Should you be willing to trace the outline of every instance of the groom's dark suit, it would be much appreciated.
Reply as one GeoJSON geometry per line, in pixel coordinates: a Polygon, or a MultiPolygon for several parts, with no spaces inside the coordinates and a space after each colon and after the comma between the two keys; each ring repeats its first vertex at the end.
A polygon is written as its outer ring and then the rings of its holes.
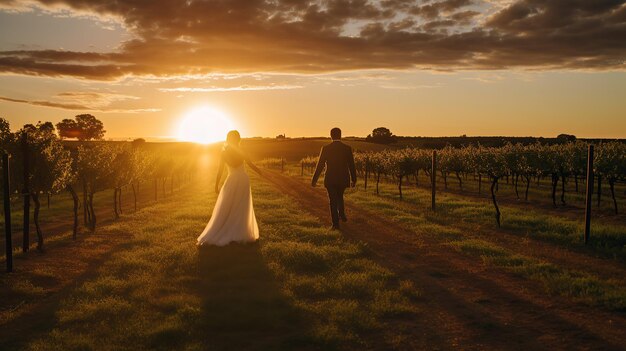
{"type": "Polygon", "coordinates": [[[328,192],[332,222],[334,227],[339,227],[339,218],[345,219],[345,215],[343,195],[346,188],[350,186],[351,180],[353,184],[356,182],[356,173],[353,154],[351,147],[335,139],[332,143],[322,147],[318,162],[312,180],[312,185],[315,185],[324,167],[326,168],[324,180],[324,185],[328,192]]]}

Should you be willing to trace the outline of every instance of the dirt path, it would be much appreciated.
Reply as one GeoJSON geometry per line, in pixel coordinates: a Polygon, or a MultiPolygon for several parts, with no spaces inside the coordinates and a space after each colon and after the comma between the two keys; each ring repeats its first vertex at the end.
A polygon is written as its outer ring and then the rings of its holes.
{"type": "MultiPolygon", "coordinates": [[[[383,217],[348,203],[347,209],[350,220],[342,229],[346,237],[366,243],[374,256],[382,264],[395,271],[401,278],[412,280],[421,291],[423,298],[419,304],[422,318],[406,322],[402,327],[414,331],[416,346],[423,346],[426,339],[431,349],[447,349],[451,348],[474,349],[622,349],[626,343],[626,320],[623,314],[613,313],[568,302],[563,299],[546,296],[543,288],[536,283],[485,266],[477,260],[456,252],[436,241],[414,233],[387,220],[383,217]]],[[[314,189],[299,180],[269,171],[266,179],[282,192],[290,196],[304,208],[324,222],[328,222],[326,193],[320,188],[314,189]]]]}

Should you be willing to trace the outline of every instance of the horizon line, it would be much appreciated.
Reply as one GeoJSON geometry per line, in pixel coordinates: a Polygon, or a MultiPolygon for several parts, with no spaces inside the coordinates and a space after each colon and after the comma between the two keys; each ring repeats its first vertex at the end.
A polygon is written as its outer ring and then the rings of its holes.
{"type": "MultiPolygon", "coordinates": [[[[415,138],[498,138],[512,138],[521,139],[525,138],[540,139],[556,139],[559,135],[551,136],[534,136],[530,135],[524,136],[490,135],[447,135],[431,136],[427,135],[417,136],[412,136],[394,135],[395,137],[408,139],[415,138]]],[[[134,136],[132,137],[112,137],[102,139],[105,141],[131,141],[137,139],[143,139],[147,142],[190,142],[188,141],[180,140],[175,137],[169,136],[134,136]]],[[[315,139],[330,139],[330,136],[287,136],[283,139],[272,136],[251,136],[249,137],[242,137],[243,140],[249,139],[284,140],[315,139]]],[[[622,137],[611,137],[575,136],[576,139],[585,140],[626,140],[626,136],[622,137]]],[[[366,139],[366,136],[345,136],[341,139],[366,139]]],[[[215,143],[221,142],[220,140],[215,143]]]]}

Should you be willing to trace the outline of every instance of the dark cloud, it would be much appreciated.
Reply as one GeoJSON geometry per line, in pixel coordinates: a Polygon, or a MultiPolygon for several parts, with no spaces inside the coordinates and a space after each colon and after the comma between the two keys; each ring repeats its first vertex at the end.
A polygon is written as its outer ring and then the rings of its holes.
{"type": "Polygon", "coordinates": [[[474,0],[445,0],[441,1],[435,2],[419,6],[414,6],[409,12],[416,15],[420,15],[428,19],[434,19],[438,17],[442,14],[451,12],[456,10],[473,4],[474,0]]]}
{"type": "Polygon", "coordinates": [[[468,24],[470,20],[474,18],[479,15],[480,15],[480,12],[468,10],[469,11],[463,11],[455,13],[449,16],[450,19],[458,23],[459,24],[468,24]]]}
{"type": "Polygon", "coordinates": [[[113,108],[109,106],[112,102],[131,99],[137,99],[134,97],[110,93],[88,92],[64,92],[57,95],[62,101],[28,100],[0,96],[0,101],[15,103],[29,104],[30,105],[56,108],[68,110],[92,111],[110,113],[135,113],[156,112],[161,109],[147,108],[139,108],[135,109],[121,108],[113,108]]]}
{"type": "Polygon", "coordinates": [[[59,108],[71,110],[88,110],[89,108],[84,105],[78,104],[74,104],[58,103],[47,101],[35,101],[19,99],[4,97],[0,96],[0,101],[19,103],[32,104],[30,105],[49,107],[59,108]]]}
{"type": "MultiPolygon", "coordinates": [[[[626,51],[626,7],[623,0],[518,0],[498,10],[486,20],[476,20],[489,3],[478,0],[406,1],[396,0],[326,0],[310,1],[288,0],[181,0],[159,1],[131,0],[39,0],[41,6],[57,7],[61,6],[102,16],[120,18],[136,38],[122,44],[118,52],[108,53],[76,52],[52,50],[0,51],[0,72],[48,76],[69,76],[98,80],[116,79],[127,75],[160,77],[214,73],[259,72],[317,73],[363,69],[500,69],[512,67],[623,70],[626,51]]],[[[4,7],[20,5],[16,2],[2,1],[4,7]]]]}
{"type": "Polygon", "coordinates": [[[447,28],[453,26],[458,22],[451,19],[445,19],[441,20],[435,20],[427,23],[422,26],[422,28],[428,31],[429,31],[440,28],[447,28]]]}

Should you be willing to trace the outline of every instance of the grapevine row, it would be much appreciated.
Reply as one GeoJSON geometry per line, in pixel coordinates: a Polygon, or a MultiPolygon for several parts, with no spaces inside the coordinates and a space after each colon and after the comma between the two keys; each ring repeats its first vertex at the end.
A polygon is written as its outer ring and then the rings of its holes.
{"type": "MultiPolygon", "coordinates": [[[[565,204],[565,184],[573,180],[578,191],[580,180],[586,178],[587,144],[581,141],[555,145],[545,145],[538,143],[529,145],[515,144],[508,144],[502,147],[469,146],[460,148],[446,147],[437,151],[437,173],[442,179],[446,189],[451,178],[458,183],[458,187],[463,190],[464,179],[470,176],[478,177],[479,193],[484,179],[488,180],[496,211],[496,220],[500,225],[500,217],[496,197],[499,182],[503,179],[511,180],[518,198],[528,199],[528,192],[533,179],[550,179],[552,203],[557,206],[557,193],[560,184],[561,196],[560,201],[565,204]]],[[[431,178],[433,150],[410,148],[372,152],[355,152],[355,160],[357,171],[365,180],[366,188],[369,178],[375,179],[377,194],[381,177],[393,179],[397,185],[400,198],[402,198],[402,188],[406,181],[412,178],[417,182],[421,171],[431,178]]],[[[616,141],[602,143],[596,146],[596,154],[594,166],[594,174],[599,185],[598,195],[602,193],[600,187],[604,179],[609,184],[614,206],[614,212],[619,213],[615,193],[615,183],[626,180],[626,144],[616,141]]],[[[305,168],[309,169],[316,161],[316,157],[305,157],[301,162],[303,173],[305,168]]]]}
{"type": "Polygon", "coordinates": [[[37,249],[41,251],[44,247],[44,235],[39,218],[41,206],[40,196],[53,195],[66,191],[71,195],[73,201],[72,216],[72,237],[76,238],[79,226],[79,209],[82,208],[84,225],[91,231],[95,230],[97,221],[93,200],[96,193],[107,190],[113,190],[113,213],[117,219],[121,212],[121,193],[123,188],[132,188],[135,210],[137,205],[137,193],[139,184],[152,180],[154,184],[155,200],[157,195],[157,185],[160,180],[164,192],[168,180],[169,188],[173,189],[175,179],[180,182],[195,172],[196,162],[192,159],[160,154],[146,150],[142,141],[113,143],[100,141],[76,143],[62,142],[51,123],[30,124],[15,132],[10,131],[8,124],[4,121],[0,133],[0,148],[10,155],[10,195],[24,197],[24,223],[23,250],[28,252],[29,246],[28,222],[30,217],[30,202],[34,203],[33,216],[37,238],[37,249]]]}

